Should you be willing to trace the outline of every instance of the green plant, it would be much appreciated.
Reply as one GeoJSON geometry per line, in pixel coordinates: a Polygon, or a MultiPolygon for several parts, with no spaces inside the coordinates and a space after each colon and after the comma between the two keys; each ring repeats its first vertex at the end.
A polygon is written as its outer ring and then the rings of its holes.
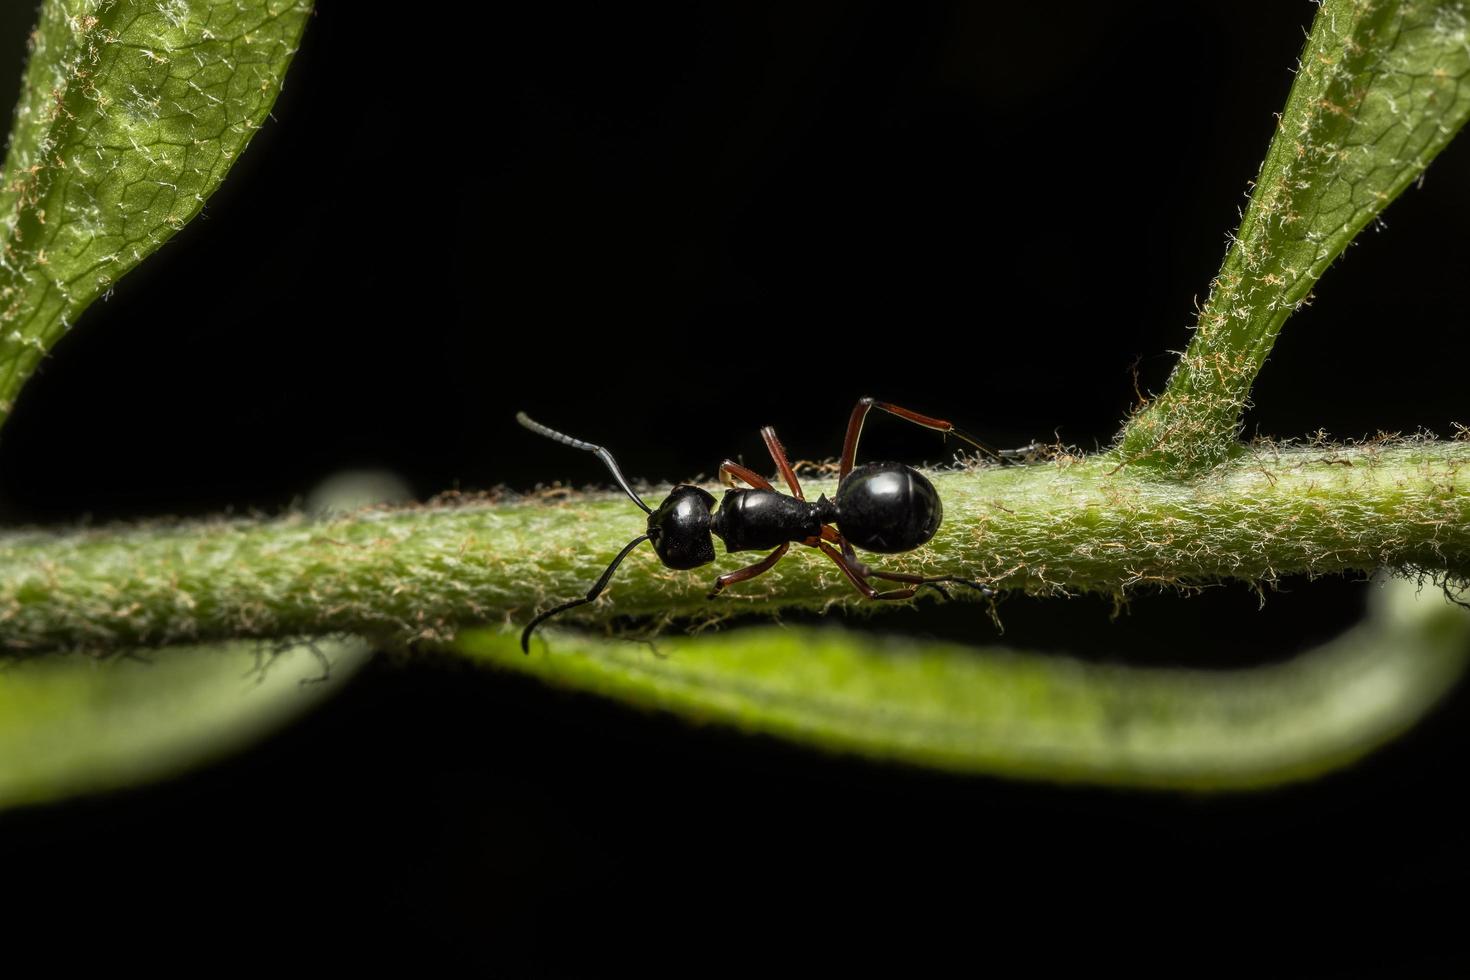
{"type": "MultiPolygon", "coordinates": [[[[662,660],[643,647],[555,630],[553,652],[521,658],[513,631],[535,605],[585,590],[587,550],[607,551],[631,537],[626,506],[577,498],[558,507],[513,500],[357,512],[326,520],[237,521],[9,536],[1,542],[0,601],[7,645],[19,654],[78,648],[101,653],[169,644],[352,634],[391,648],[431,644],[630,700],[849,749],[968,770],[1197,788],[1258,785],[1320,771],[1365,750],[1413,722],[1462,671],[1470,627],[1437,597],[1383,601],[1368,624],[1296,665],[1225,679],[1197,673],[1091,668],[1068,661],[895,640],[879,643],[812,631],[747,631],[658,642],[662,660]],[[506,624],[507,630],[466,630],[475,622],[506,624]]],[[[899,568],[944,567],[1011,589],[1056,596],[1237,579],[1260,585],[1285,575],[1407,568],[1454,587],[1470,557],[1470,501],[1458,486],[1470,445],[1425,439],[1352,445],[1241,445],[1237,432],[1253,381],[1285,320],[1355,235],[1416,178],[1470,115],[1465,5],[1457,2],[1326,2],[1240,229],[1201,313],[1199,328],[1162,396],[1130,418],[1114,449],[1087,459],[1061,453],[1033,466],[940,474],[948,518],[943,536],[899,568]]],[[[37,359],[87,302],[191,214],[266,110],[304,16],[303,4],[240,4],[281,31],[261,60],[225,59],[250,77],[238,106],[169,68],[186,44],[225,44],[208,4],[136,5],[76,2],[46,6],[5,173],[13,279],[8,288],[5,400],[12,399],[37,359]],[[81,178],[75,153],[102,132],[110,166],[81,178]],[[174,133],[192,125],[221,134],[219,147],[174,133]]],[[[712,617],[703,581],[665,571],[645,553],[630,560],[609,599],[583,612],[582,623],[712,617]]],[[[821,564],[789,561],[730,604],[744,612],[853,602],[821,564]]]]}

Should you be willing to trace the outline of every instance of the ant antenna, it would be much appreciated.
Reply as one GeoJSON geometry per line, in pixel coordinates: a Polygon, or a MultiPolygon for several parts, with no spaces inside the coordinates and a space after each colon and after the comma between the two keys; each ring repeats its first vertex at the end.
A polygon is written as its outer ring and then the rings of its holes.
{"type": "MultiPolygon", "coordinates": [[[[594,453],[607,467],[621,488],[645,513],[652,514],[652,509],[637,495],[621,472],[610,452],[603,447],[574,438],[549,428],[531,419],[524,411],[517,413],[516,420],[524,427],[536,433],[574,448],[594,453]]],[[[606,582],[606,575],[591,597],[570,604],[575,606],[583,601],[590,601],[606,582]]],[[[551,613],[538,617],[536,623],[551,613]]],[[[525,634],[529,637],[529,626],[525,634]]]]}
{"type": "MultiPolygon", "coordinates": [[[[632,550],[645,541],[649,540],[649,534],[643,534],[629,542],[613,560],[596,583],[583,598],[568,601],[538,615],[526,626],[521,637],[522,652],[529,655],[529,644],[531,636],[536,627],[548,619],[572,608],[593,602],[605,588],[618,566],[632,550]]],[[[519,417],[523,425],[531,421],[522,413],[519,417]]]]}

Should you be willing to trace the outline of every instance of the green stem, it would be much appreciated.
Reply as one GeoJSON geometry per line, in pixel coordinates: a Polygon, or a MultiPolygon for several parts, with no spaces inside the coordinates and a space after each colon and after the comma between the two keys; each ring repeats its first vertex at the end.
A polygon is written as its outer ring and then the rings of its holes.
{"type": "MultiPolygon", "coordinates": [[[[318,522],[302,517],[8,534],[0,538],[0,617],[5,645],[14,651],[74,647],[106,649],[181,641],[349,632],[370,634],[390,643],[445,637],[468,622],[523,623],[539,606],[583,594],[618,548],[643,530],[643,517],[624,500],[575,498],[559,505],[522,501],[372,510],[318,522]]],[[[1405,565],[1461,577],[1470,571],[1470,495],[1459,489],[1460,470],[1470,463],[1468,444],[1423,442],[1375,446],[1258,450],[1188,484],[1156,480],[1109,457],[936,474],[946,506],[945,524],[928,547],[881,562],[882,567],[964,575],[1007,589],[1053,594],[1086,590],[1122,594],[1136,587],[1233,579],[1262,583],[1289,574],[1320,574],[1405,565]]],[[[704,597],[714,575],[754,556],[723,557],[713,567],[688,574],[664,569],[648,549],[639,549],[620,570],[605,600],[575,614],[586,620],[619,614],[712,616],[729,612],[861,603],[828,560],[805,549],[713,604],[704,597]]]]}

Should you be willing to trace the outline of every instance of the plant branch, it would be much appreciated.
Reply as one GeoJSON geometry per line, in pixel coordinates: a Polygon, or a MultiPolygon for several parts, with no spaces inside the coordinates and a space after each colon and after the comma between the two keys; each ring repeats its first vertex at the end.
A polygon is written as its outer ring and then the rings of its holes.
{"type": "Polygon", "coordinates": [[[1319,277],[1361,230],[1418,177],[1470,116],[1470,27],[1464,0],[1325,0],[1299,62],[1297,76],[1242,221],[1198,319],[1193,339],[1159,398],[1133,416],[1119,439],[1122,460],[1180,476],[1211,468],[1238,450],[1236,438],[1253,384],[1285,320],[1308,299],[1319,277]]]}
{"type": "MultiPolygon", "coordinates": [[[[468,622],[523,623],[540,607],[582,594],[618,548],[643,530],[643,517],[623,500],[577,497],[555,504],[522,500],[371,510],[315,522],[305,516],[0,535],[0,617],[5,645],[14,652],[64,648],[108,649],[195,640],[362,632],[392,644],[446,637],[468,622]]],[[[1405,565],[1458,577],[1470,573],[1470,495],[1459,485],[1470,462],[1470,443],[1407,442],[1359,447],[1259,448],[1196,482],[1159,481],[1106,457],[935,474],[946,507],[945,524],[928,547],[877,563],[891,569],[963,575],[1006,589],[1048,594],[1088,591],[1122,594],[1139,587],[1180,586],[1232,578],[1258,584],[1289,574],[1322,574],[1405,565]]],[[[626,614],[716,616],[731,612],[862,603],[829,561],[805,549],[714,603],[704,597],[716,573],[746,562],[732,556],[691,574],[664,569],[647,548],[628,559],[603,600],[566,617],[586,621],[626,614]]]]}

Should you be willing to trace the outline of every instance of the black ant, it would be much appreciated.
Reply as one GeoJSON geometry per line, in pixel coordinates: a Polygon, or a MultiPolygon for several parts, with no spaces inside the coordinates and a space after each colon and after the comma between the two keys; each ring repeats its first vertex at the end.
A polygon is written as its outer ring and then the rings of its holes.
{"type": "Polygon", "coordinates": [[[795,542],[818,549],[834,561],[858,591],[871,600],[909,599],[926,584],[947,595],[941,583],[960,584],[993,596],[993,591],[982,584],[953,576],[924,576],[875,570],[859,560],[854,548],[885,555],[909,551],[926,544],[939,529],[944,509],[933,483],[914,468],[898,463],[873,463],[854,468],[857,445],[867,413],[874,407],[922,426],[956,436],[997,457],[1005,457],[951,424],[889,403],[862,398],[850,417],[839,468],[835,500],[822,496],[808,503],[773,427],[764,427],[760,433],[791,495],[780,493],[761,475],[728,459],[718,468],[721,481],[730,487],[715,511],[716,497],[700,487],[686,484],[676,485],[656,511],[648,506],[630,486],[607,449],[554,431],[519,412],[516,421],[531,431],[598,456],[627,495],[649,515],[646,532],[627,543],[584,597],[566,602],[537,615],[524,629],[520,642],[526,654],[534,628],[555,615],[597,599],[626,555],[643,542],[649,540],[662,563],[673,570],[689,570],[709,563],[716,557],[712,535],[722,539],[728,552],[775,549],[758,563],[718,576],[708,597],[715,598],[728,586],[769,572],[795,542]],[[879,591],[868,582],[873,578],[903,583],[908,587],[879,591]]]}

